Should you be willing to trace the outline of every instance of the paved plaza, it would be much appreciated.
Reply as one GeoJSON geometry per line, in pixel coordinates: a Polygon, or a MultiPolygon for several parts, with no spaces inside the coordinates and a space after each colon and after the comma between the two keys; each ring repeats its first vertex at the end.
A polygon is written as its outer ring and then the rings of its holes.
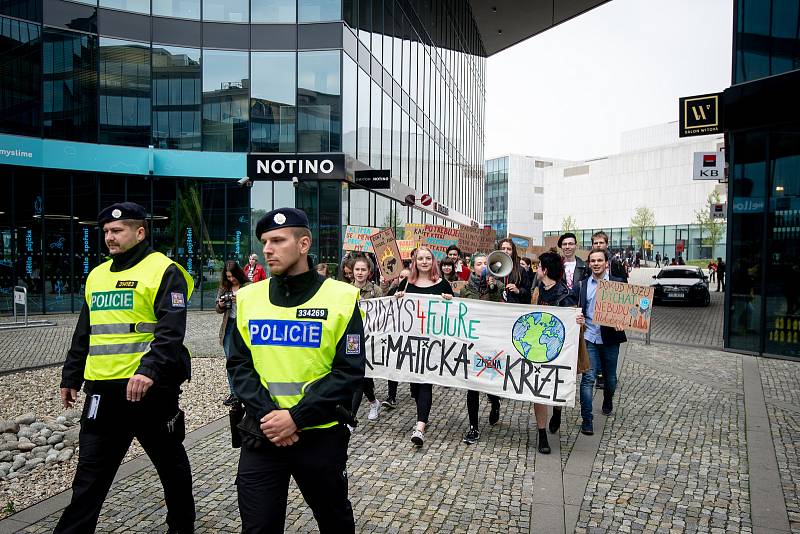
{"type": "MultiPolygon", "coordinates": [[[[416,415],[407,387],[400,386],[399,409],[383,413],[377,422],[366,422],[366,402],[359,416],[362,422],[351,439],[349,470],[351,496],[359,532],[649,532],[773,533],[800,532],[800,454],[795,444],[800,440],[800,383],[795,362],[757,358],[722,352],[696,342],[680,347],[680,336],[665,343],[634,340],[623,346],[615,413],[608,418],[599,414],[601,392],[596,394],[595,436],[579,434],[579,407],[566,409],[560,436],[551,436],[552,455],[536,453],[536,431],[531,404],[505,401],[500,424],[493,428],[487,425],[488,403],[481,403],[482,437],[473,447],[460,442],[467,425],[464,391],[437,387],[434,391],[434,404],[424,449],[417,451],[408,439],[416,415]]],[[[240,529],[234,480],[238,452],[230,448],[225,413],[220,406],[221,419],[188,435],[187,446],[194,471],[199,533],[236,532],[240,529]]],[[[162,490],[156,474],[145,456],[124,464],[103,509],[98,532],[157,532],[163,528],[165,512],[162,490]]],[[[0,521],[0,532],[50,532],[70,494],[66,492],[0,521]]],[[[198,352],[215,351],[217,317],[213,314],[192,313],[189,344],[198,352]]],[[[301,495],[293,488],[287,516],[287,532],[314,532],[317,526],[301,495]]],[[[693,316],[695,323],[721,311],[721,304],[705,308],[656,308],[655,325],[664,316],[693,316]]],[[[385,391],[385,381],[378,380],[379,398],[385,391]]]]}

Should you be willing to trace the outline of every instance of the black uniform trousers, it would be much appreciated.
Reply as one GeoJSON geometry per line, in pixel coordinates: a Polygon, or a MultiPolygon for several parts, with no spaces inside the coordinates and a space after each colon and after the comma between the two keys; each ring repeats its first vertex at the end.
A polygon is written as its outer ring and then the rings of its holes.
{"type": "Polygon", "coordinates": [[[140,402],[134,403],[125,400],[125,387],[106,388],[98,387],[87,392],[79,439],[79,460],[73,483],[71,502],[64,511],[53,534],[94,532],[102,506],[118,469],[135,436],[137,438],[154,465],[162,482],[168,511],[166,521],[169,527],[184,532],[193,532],[195,515],[190,463],[182,443],[185,432],[182,415],[171,433],[167,423],[179,413],[178,403],[179,389],[151,388],[140,402]],[[100,394],[96,418],[88,417],[93,394],[100,394]]]}
{"type": "Polygon", "coordinates": [[[347,495],[348,485],[346,466],[350,433],[343,424],[327,429],[313,429],[300,432],[298,442],[288,447],[278,447],[266,441],[256,450],[243,445],[241,451],[236,482],[238,489],[238,501],[242,522],[242,534],[276,534],[284,532],[290,475],[294,479],[317,521],[321,534],[346,534],[355,532],[353,509],[347,495]]]}

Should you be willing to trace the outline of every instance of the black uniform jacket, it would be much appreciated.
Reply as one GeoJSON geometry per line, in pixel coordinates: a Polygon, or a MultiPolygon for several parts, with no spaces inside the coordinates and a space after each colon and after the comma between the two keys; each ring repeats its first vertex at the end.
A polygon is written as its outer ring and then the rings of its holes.
{"type": "MultiPolygon", "coordinates": [[[[173,307],[172,293],[182,293],[185,297],[183,302],[188,302],[187,294],[188,288],[183,275],[174,264],[166,269],[157,292],[154,307],[157,323],[150,349],[142,358],[139,366],[135,373],[146,376],[154,381],[154,387],[176,388],[191,376],[190,354],[184,345],[187,311],[186,307],[173,307]]],[[[90,325],[88,304],[84,300],[68,354],[62,372],[61,388],[80,389],[83,383],[84,370],[89,349],[90,325]]],[[[112,256],[111,272],[119,272],[133,267],[154,250],[144,241],[125,252],[112,256]]],[[[125,385],[128,379],[103,381],[109,383],[118,382],[125,385]]]]}
{"type": "MultiPolygon", "coordinates": [[[[350,406],[354,390],[361,385],[365,367],[363,322],[357,302],[346,330],[337,345],[331,372],[306,387],[304,398],[289,410],[293,420],[298,428],[305,428],[331,422],[337,419],[336,406],[350,406]],[[359,354],[346,354],[346,340],[348,335],[358,335],[361,340],[359,354]]],[[[254,366],[250,349],[245,343],[238,329],[233,329],[231,335],[227,367],[232,377],[234,391],[245,406],[246,411],[250,417],[259,420],[268,413],[279,408],[272,399],[268,391],[262,384],[254,366]]],[[[269,300],[272,305],[285,307],[296,307],[311,299],[321,287],[325,278],[317,273],[310,264],[310,271],[295,276],[273,275],[269,287],[269,300]]]]}

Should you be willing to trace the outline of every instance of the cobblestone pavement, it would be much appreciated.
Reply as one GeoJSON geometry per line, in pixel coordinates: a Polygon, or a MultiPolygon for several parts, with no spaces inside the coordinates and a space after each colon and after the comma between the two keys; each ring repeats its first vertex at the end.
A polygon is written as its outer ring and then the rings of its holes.
{"type": "MultiPolygon", "coordinates": [[[[4,347],[0,354],[0,373],[42,366],[62,363],[66,356],[78,316],[77,314],[63,315],[49,315],[45,318],[56,323],[55,327],[43,327],[0,331],[0,346],[4,347]]],[[[218,341],[218,334],[221,317],[214,312],[190,311],[188,315],[186,343],[194,357],[219,355],[222,351],[218,341]]]]}
{"type": "MultiPolygon", "coordinates": [[[[591,464],[577,519],[576,532],[663,532],[758,533],[751,523],[749,462],[747,452],[742,356],[708,349],[628,342],[613,414],[606,421],[597,452],[584,459],[591,464]]],[[[436,387],[431,421],[424,449],[417,452],[407,439],[416,414],[407,387],[401,385],[398,410],[382,413],[378,422],[366,422],[366,402],[361,406],[360,418],[363,422],[351,439],[349,471],[358,532],[537,532],[537,517],[531,517],[536,479],[535,425],[530,405],[505,401],[500,425],[492,428],[485,424],[489,403],[481,403],[482,436],[478,444],[469,447],[460,442],[467,424],[464,391],[436,387]]],[[[795,444],[800,442],[800,406],[790,392],[796,383],[794,363],[759,359],[786,507],[793,532],[800,532],[800,459],[795,444]]],[[[238,454],[229,448],[227,429],[200,440],[189,452],[194,467],[199,532],[237,532],[240,528],[233,478],[238,454]]],[[[163,525],[165,514],[162,491],[155,471],[149,467],[116,483],[103,510],[99,531],[154,532],[163,525]]],[[[579,409],[565,409],[560,440],[563,468],[572,455],[585,455],[574,444],[585,437],[578,432],[579,409]]],[[[287,532],[314,532],[317,525],[294,485],[287,514],[287,532]]],[[[59,516],[55,513],[30,526],[24,532],[49,532],[59,516]]],[[[378,380],[378,398],[383,398],[386,382],[378,380]]]]}
{"type": "MultiPolygon", "coordinates": [[[[711,304],[707,307],[668,303],[654,306],[651,327],[651,341],[684,345],[707,346],[721,349],[723,345],[724,293],[711,292],[711,304]]],[[[639,334],[630,334],[628,338],[645,339],[639,334]]]]}

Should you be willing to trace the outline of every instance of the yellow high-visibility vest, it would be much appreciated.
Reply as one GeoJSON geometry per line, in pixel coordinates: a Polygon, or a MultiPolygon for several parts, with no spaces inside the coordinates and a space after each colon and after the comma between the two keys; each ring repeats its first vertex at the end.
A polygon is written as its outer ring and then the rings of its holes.
{"type": "Polygon", "coordinates": [[[184,268],[159,252],[153,252],[129,269],[117,272],[110,271],[112,260],[105,262],[92,270],[86,281],[85,296],[88,307],[91,328],[89,353],[84,372],[84,380],[105,380],[131,378],[139,366],[143,355],[148,351],[153,340],[157,320],[154,309],[155,299],[165,272],[170,265],[176,265],[186,280],[189,294],[172,293],[171,298],[175,307],[186,307],[193,291],[194,281],[184,268]]]}
{"type": "MultiPolygon", "coordinates": [[[[351,285],[327,278],[315,295],[308,301],[297,307],[282,307],[271,304],[269,297],[269,279],[242,287],[237,293],[237,307],[236,326],[251,352],[255,369],[274,402],[282,409],[291,408],[301,401],[309,385],[330,373],[338,344],[345,332],[359,298],[359,290],[351,285]]],[[[325,428],[337,425],[337,420],[326,423],[307,428],[325,428]]],[[[360,355],[361,335],[358,340],[352,339],[354,350],[357,343],[360,355]]]]}

